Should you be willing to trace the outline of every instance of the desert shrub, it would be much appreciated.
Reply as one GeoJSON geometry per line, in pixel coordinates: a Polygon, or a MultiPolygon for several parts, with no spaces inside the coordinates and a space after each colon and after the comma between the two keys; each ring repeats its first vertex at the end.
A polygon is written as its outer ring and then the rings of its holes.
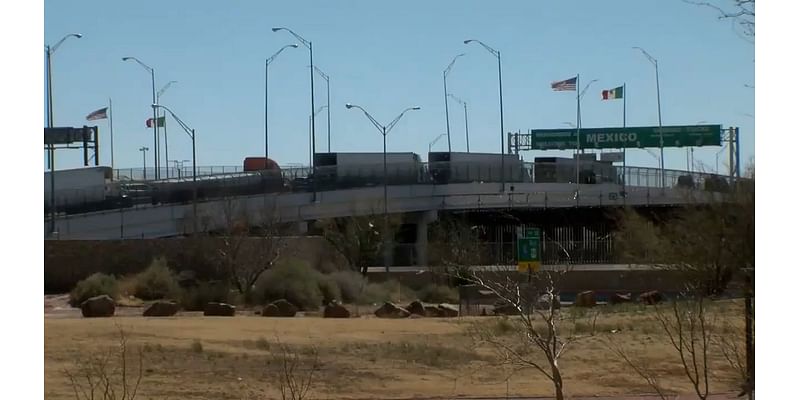
{"type": "Polygon", "coordinates": [[[201,341],[195,339],[191,344],[190,348],[193,352],[198,353],[202,353],[203,351],[203,346],[201,341]]]}
{"type": "Polygon", "coordinates": [[[69,302],[71,306],[75,307],[79,306],[82,302],[92,297],[100,295],[107,295],[114,299],[118,298],[119,290],[117,280],[113,276],[100,273],[96,273],[79,282],[71,292],[69,302]]]}
{"type": "Polygon", "coordinates": [[[416,297],[414,291],[398,282],[397,280],[391,279],[387,281],[379,283],[369,283],[367,285],[359,298],[358,302],[364,304],[377,303],[389,301],[392,302],[400,302],[412,300],[416,297]]]}
{"type": "Polygon", "coordinates": [[[329,277],[336,282],[340,290],[341,295],[341,299],[343,302],[352,303],[358,299],[361,293],[367,285],[367,279],[361,274],[355,271],[350,270],[346,271],[341,271],[330,274],[329,277]]]}
{"type": "Polygon", "coordinates": [[[148,267],[148,268],[136,275],[133,293],[135,297],[145,300],[172,299],[178,297],[180,289],[174,272],[169,269],[165,258],[155,258],[148,267]]]}
{"type": "Polygon", "coordinates": [[[183,308],[188,311],[202,311],[207,303],[212,302],[229,302],[229,297],[230,291],[227,283],[217,282],[202,282],[198,286],[182,289],[180,297],[180,303],[183,308]]]}
{"type": "Polygon", "coordinates": [[[323,298],[323,302],[328,303],[332,301],[340,301],[342,297],[340,288],[335,280],[334,280],[328,275],[320,274],[318,278],[318,285],[323,298]]]}
{"type": "MultiPolygon", "coordinates": [[[[302,310],[315,310],[320,307],[324,298],[320,283],[323,279],[323,275],[304,262],[297,260],[290,260],[280,263],[263,274],[256,283],[254,290],[254,300],[262,304],[281,299],[285,299],[295,305],[302,310]]],[[[326,282],[326,295],[333,295],[333,289],[326,282]]]]}
{"type": "Polygon", "coordinates": [[[458,291],[454,288],[444,285],[429,284],[417,292],[419,299],[425,302],[436,303],[457,303],[459,299],[458,291]]]}

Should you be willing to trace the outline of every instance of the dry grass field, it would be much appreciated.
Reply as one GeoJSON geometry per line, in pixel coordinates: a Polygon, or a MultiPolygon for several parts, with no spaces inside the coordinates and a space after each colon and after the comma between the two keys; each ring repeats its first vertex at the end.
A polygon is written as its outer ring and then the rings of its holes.
{"type": "MultiPolygon", "coordinates": [[[[303,317],[282,319],[255,316],[219,317],[183,315],[169,318],[122,316],[107,319],[45,318],[45,392],[48,399],[75,399],[74,393],[64,372],[73,369],[87,355],[104,351],[118,343],[118,325],[129,334],[129,349],[143,348],[144,368],[139,399],[225,399],[280,398],[277,386],[281,370],[273,357],[284,344],[302,357],[309,357],[316,348],[321,368],[314,377],[311,399],[444,398],[486,396],[547,396],[552,394],[552,385],[540,373],[532,369],[513,370],[500,362],[492,348],[475,341],[470,333],[476,327],[492,329],[500,335],[507,334],[508,324],[502,317],[428,318],[391,320],[365,317],[344,320],[303,317]]],[[[631,306],[615,309],[606,306],[596,320],[593,336],[590,321],[577,327],[586,337],[572,345],[560,361],[568,396],[612,395],[649,393],[653,390],[604,344],[609,336],[657,373],[663,386],[673,393],[691,393],[692,389],[684,375],[680,361],[664,335],[649,315],[652,311],[642,306],[631,306]]],[[[736,375],[717,351],[711,354],[712,367],[711,385],[713,393],[736,391],[736,375]]],[[[715,316],[740,327],[741,303],[725,302],[715,305],[715,316]]]]}

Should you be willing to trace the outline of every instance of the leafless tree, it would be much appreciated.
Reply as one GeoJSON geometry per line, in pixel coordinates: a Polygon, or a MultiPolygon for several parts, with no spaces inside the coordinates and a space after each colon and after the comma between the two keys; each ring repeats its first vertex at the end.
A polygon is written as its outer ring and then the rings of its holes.
{"type": "Polygon", "coordinates": [[[382,215],[371,214],[373,215],[334,218],[317,221],[317,226],[321,229],[323,237],[334,249],[346,259],[352,268],[366,275],[369,261],[373,259],[383,251],[386,244],[385,236],[392,238],[400,224],[400,217],[396,215],[390,215],[386,224],[382,215]]]}
{"type": "Polygon", "coordinates": [[[470,267],[476,265],[481,265],[485,255],[485,247],[480,241],[481,226],[471,225],[466,219],[455,216],[442,216],[431,228],[431,233],[429,251],[431,255],[429,263],[434,267],[435,275],[451,276],[467,275],[470,267]]]}
{"type": "Polygon", "coordinates": [[[136,360],[130,360],[130,351],[127,334],[121,326],[117,325],[119,336],[117,345],[104,351],[86,354],[75,361],[72,367],[64,370],[72,388],[76,400],[134,400],[137,396],[139,387],[143,377],[143,350],[140,346],[135,352],[136,360]],[[131,362],[135,363],[132,367],[131,362]]]}
{"type": "Polygon", "coordinates": [[[217,251],[219,259],[225,270],[231,282],[240,294],[249,300],[251,290],[260,276],[274,265],[285,245],[282,226],[276,219],[274,210],[263,210],[259,221],[253,221],[252,217],[246,213],[237,211],[229,202],[224,202],[221,213],[226,229],[219,238],[217,251]]]}
{"type": "Polygon", "coordinates": [[[500,271],[473,271],[463,278],[492,293],[499,298],[498,306],[503,312],[512,316],[509,320],[513,325],[512,334],[510,338],[475,324],[472,332],[475,338],[493,348],[503,363],[519,368],[533,368],[552,382],[555,398],[559,400],[564,399],[564,386],[562,372],[559,360],[574,342],[584,337],[577,330],[576,318],[563,313],[560,308],[559,292],[560,282],[570,269],[567,265],[550,270],[544,270],[532,273],[530,283],[520,283],[516,272],[500,271]]]}
{"type": "Polygon", "coordinates": [[[750,41],[755,35],[755,0],[726,0],[727,6],[722,6],[705,1],[683,0],[684,2],[709,8],[715,10],[718,14],[718,18],[722,20],[730,20],[740,28],[736,33],[742,35],[750,41]]]}

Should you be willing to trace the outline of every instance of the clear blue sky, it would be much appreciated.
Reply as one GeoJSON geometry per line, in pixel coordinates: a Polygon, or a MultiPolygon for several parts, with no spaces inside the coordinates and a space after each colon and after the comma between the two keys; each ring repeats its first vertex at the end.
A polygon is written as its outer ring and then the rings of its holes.
{"type": "MultiPolygon", "coordinates": [[[[581,74],[582,82],[597,79],[582,101],[583,127],[621,126],[622,101],[600,101],[600,91],[627,83],[628,126],[657,125],[655,77],[651,63],[631,46],[641,46],[659,60],[664,125],[691,124],[701,121],[741,127],[743,163],[754,155],[754,90],[744,85],[754,85],[754,46],[736,35],[730,22],[717,20],[715,12],[676,0],[576,1],[421,1],[386,2],[364,1],[158,1],[114,2],[93,0],[76,2],[45,0],[44,40],[51,45],[69,32],[80,32],[84,38],[65,42],[53,56],[55,126],[83,126],[87,114],[114,99],[115,167],[141,167],[140,146],[153,147],[152,130],[145,127],[145,120],[152,115],[150,76],[138,64],[120,61],[123,56],[135,56],[156,69],[156,90],[172,79],[177,81],[160,100],[197,131],[199,165],[241,165],[243,157],[263,155],[264,119],[264,59],[283,45],[296,42],[287,32],[272,33],[270,27],[286,26],[314,43],[314,63],[331,77],[332,151],[381,151],[381,136],[361,112],[344,108],[346,102],[358,103],[384,124],[408,106],[419,105],[423,110],[408,113],[388,136],[389,151],[412,151],[426,157],[429,142],[445,131],[442,71],[456,54],[464,52],[448,77],[448,90],[469,103],[470,150],[499,152],[499,116],[496,59],[479,45],[463,45],[464,39],[477,38],[502,52],[505,131],[564,127],[563,122],[576,122],[574,92],[552,92],[549,83],[581,74]]],[[[270,67],[270,153],[280,164],[307,163],[309,99],[308,50],[287,48],[270,67]]],[[[168,120],[170,159],[191,159],[190,141],[172,120],[168,120]]],[[[452,150],[465,150],[463,109],[453,101],[450,107],[452,150]]],[[[666,168],[686,168],[685,149],[666,150],[666,168]]],[[[101,164],[110,165],[107,121],[95,121],[101,130],[101,164]]],[[[656,166],[658,161],[641,149],[629,152],[629,164],[656,166]]],[[[80,166],[83,152],[59,153],[58,168],[80,166]]],[[[713,168],[718,147],[697,149],[694,157],[713,168]]],[[[317,149],[326,149],[326,114],[317,116],[317,149]]],[[[325,81],[315,78],[316,107],[326,104],[325,81]]],[[[523,152],[526,161],[540,155],[562,155],[557,152],[523,152]]],[[[434,149],[447,150],[444,137],[434,149]]]]}

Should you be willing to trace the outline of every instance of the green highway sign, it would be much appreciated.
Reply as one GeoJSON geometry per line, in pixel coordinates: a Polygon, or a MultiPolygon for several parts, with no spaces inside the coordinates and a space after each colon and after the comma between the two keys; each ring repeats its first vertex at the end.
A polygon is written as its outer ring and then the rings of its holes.
{"type": "MultiPolygon", "coordinates": [[[[580,129],[580,149],[633,148],[660,147],[660,132],[663,136],[663,147],[703,146],[720,146],[722,125],[691,125],[689,126],[637,127],[615,128],[588,128],[580,129]]],[[[578,149],[577,137],[578,129],[530,129],[529,148],[533,150],[568,149],[578,149]]]]}
{"type": "Polygon", "coordinates": [[[517,240],[517,251],[518,271],[526,271],[530,270],[537,271],[540,266],[540,259],[541,237],[539,228],[528,228],[523,230],[519,229],[519,233],[517,240]]]}

